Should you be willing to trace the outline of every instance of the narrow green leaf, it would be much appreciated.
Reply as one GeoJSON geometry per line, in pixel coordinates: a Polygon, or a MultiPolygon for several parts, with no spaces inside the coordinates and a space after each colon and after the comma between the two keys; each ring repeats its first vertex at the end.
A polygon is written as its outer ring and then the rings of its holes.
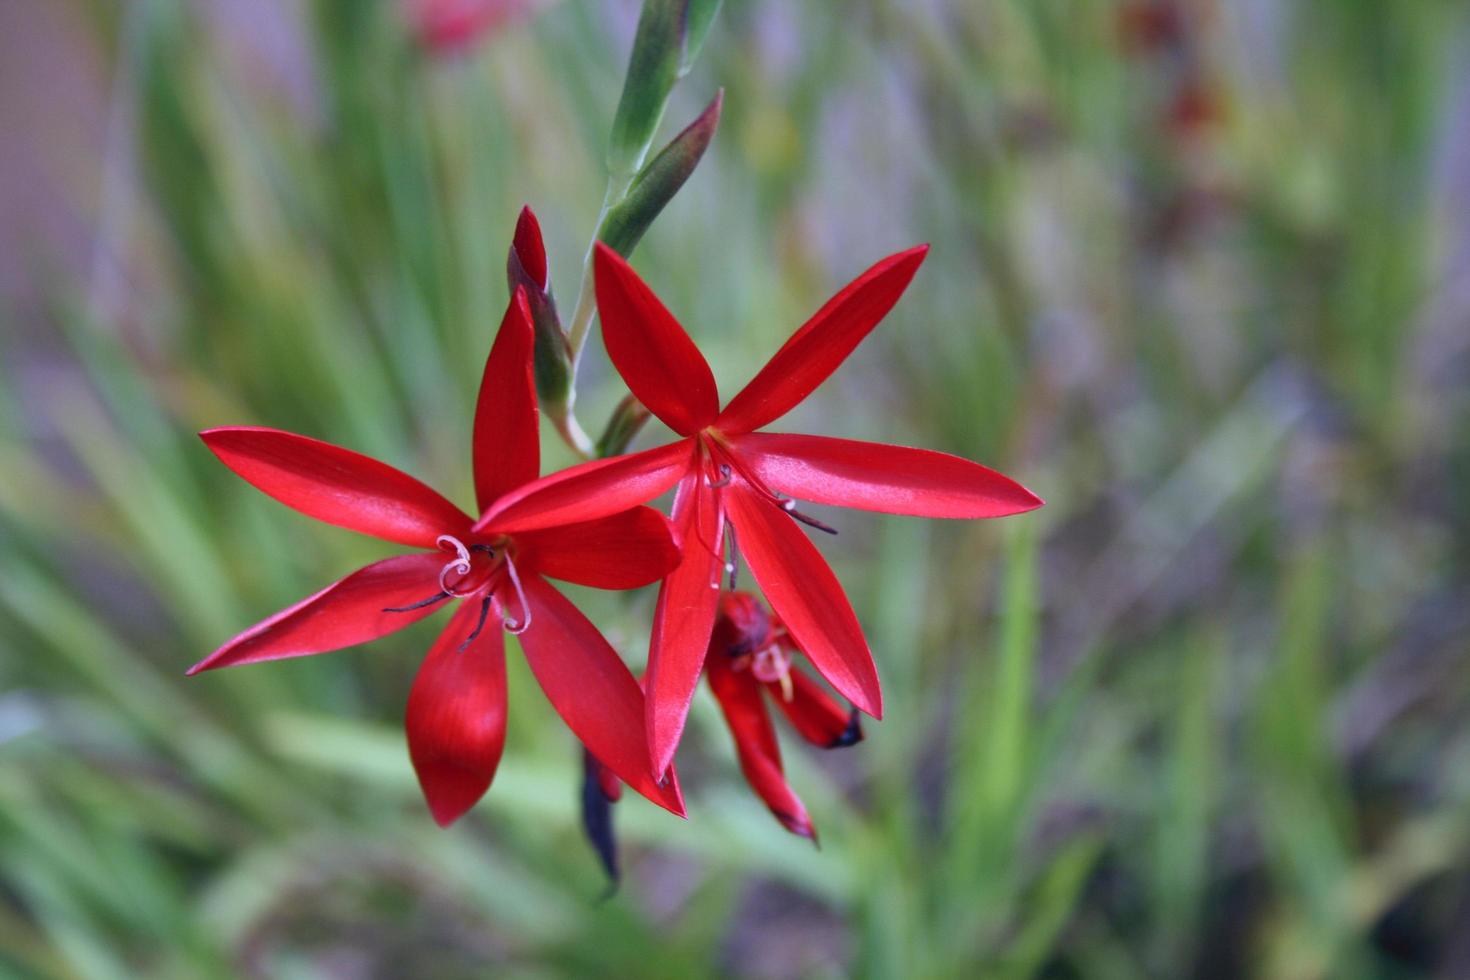
{"type": "Polygon", "coordinates": [[[1103,841],[1096,836],[1088,835],[1073,839],[1053,860],[1024,905],[1030,915],[1004,956],[1001,976],[1019,980],[1036,975],[1055,946],[1062,929],[1072,917],[1082,895],[1082,891],[1101,854],[1103,841]]]}
{"type": "Polygon", "coordinates": [[[679,73],[681,77],[688,73],[697,59],[720,8],[722,0],[689,0],[686,23],[685,51],[681,63],[679,73]]]}
{"type": "Polygon", "coordinates": [[[635,36],[623,90],[612,128],[608,160],[609,170],[614,177],[631,175],[639,169],[656,132],[670,93],[678,78],[683,55],[689,0],[645,0],[635,36]]]}

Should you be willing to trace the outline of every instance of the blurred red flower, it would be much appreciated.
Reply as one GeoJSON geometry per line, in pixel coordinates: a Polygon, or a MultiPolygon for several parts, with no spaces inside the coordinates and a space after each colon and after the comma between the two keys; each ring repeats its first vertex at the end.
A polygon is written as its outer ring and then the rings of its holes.
{"type": "MultiPolygon", "coordinates": [[[[376,639],[406,627],[452,599],[472,599],[460,606],[424,660],[408,697],[406,724],[410,755],[434,819],[445,826],[467,811],[489,787],[499,762],[505,737],[506,683],[502,626],[519,637],[529,665],[555,709],[590,752],[638,792],[675,813],[684,814],[676,780],[656,781],[643,731],[644,696],[637,682],[601,634],[545,577],[606,589],[628,589],[660,580],[678,564],[678,554],[666,517],[647,507],[624,508],[605,516],[513,535],[474,519],[421,482],[383,463],[327,443],[271,428],[233,427],[207,430],[200,437],[223,462],[257,489],[318,520],[423,550],[377,561],[236,636],[188,672],[319,653],[376,639]],[[485,629],[492,610],[500,622],[485,629]]],[[[477,498],[482,513],[506,493],[536,478],[539,471],[538,412],[532,377],[533,332],[524,291],[517,289],[485,366],[474,422],[473,464],[477,498]]]]}
{"type": "Polygon", "coordinates": [[[550,0],[406,0],[412,26],[423,44],[438,54],[461,50],[483,37],[547,4],[550,0]]]}
{"type": "Polygon", "coordinates": [[[928,251],[923,245],[883,259],[838,293],[785,343],[758,374],[722,411],[711,369],[683,328],[621,256],[599,242],[595,254],[596,291],[606,349],[634,396],[683,439],[637,454],[581,464],[514,491],[493,506],[481,521],[508,531],[523,531],[576,520],[589,520],[650,500],[678,484],[672,516],[683,553],[682,563],[661,585],[646,676],[648,736],[657,772],[671,764],[714,624],[727,527],[770,604],[797,645],[838,692],[866,713],[881,717],[881,691],[869,647],[839,581],[796,522],[833,530],[796,510],[794,498],[888,513],[955,518],[998,517],[1039,507],[1042,500],[1008,477],[964,459],[938,452],[833,438],[757,432],[792,409],[833,373],[899,299],[928,251]]]}
{"type": "Polygon", "coordinates": [[[804,807],[785,780],[776,733],[765,702],[773,701],[800,735],[813,745],[826,749],[850,746],[863,738],[858,711],[841,707],[820,685],[791,663],[800,650],[778,619],[773,618],[755,596],[741,591],[723,594],[704,666],[708,683],[721,708],[732,735],[744,777],[780,822],[791,832],[816,841],[816,831],[804,807]]]}

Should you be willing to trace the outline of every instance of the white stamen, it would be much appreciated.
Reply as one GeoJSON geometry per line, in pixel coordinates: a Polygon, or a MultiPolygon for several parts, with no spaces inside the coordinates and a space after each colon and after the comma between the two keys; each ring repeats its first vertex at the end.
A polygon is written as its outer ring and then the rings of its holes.
{"type": "Polygon", "coordinates": [[[442,567],[439,576],[439,583],[442,591],[453,597],[464,598],[471,596],[475,592],[459,592],[449,585],[447,579],[451,572],[463,577],[471,572],[471,556],[468,548],[458,539],[450,535],[439,535],[435,544],[442,549],[454,551],[458,556],[442,567]]]}
{"type": "Polygon", "coordinates": [[[513,561],[507,552],[504,560],[505,566],[521,606],[522,617],[520,621],[514,621],[505,617],[502,611],[502,624],[506,631],[514,635],[519,635],[525,632],[531,625],[532,615],[525,593],[513,561]]]}

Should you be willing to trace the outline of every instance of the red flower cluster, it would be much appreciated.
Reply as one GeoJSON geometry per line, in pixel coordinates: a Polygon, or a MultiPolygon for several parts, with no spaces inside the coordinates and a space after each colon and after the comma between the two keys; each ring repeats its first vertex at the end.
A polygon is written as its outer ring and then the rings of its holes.
{"type": "Polygon", "coordinates": [[[722,409],[710,368],[680,325],[620,256],[599,243],[594,260],[596,293],[607,351],[634,396],[681,438],[637,454],[593,461],[540,479],[532,308],[548,288],[545,254],[534,218],[524,213],[511,256],[524,271],[485,366],[474,422],[472,455],[479,519],[472,518],[422,483],[392,467],[336,446],[277,430],[246,427],[207,430],[201,437],[226,465],[261,491],[317,519],[419,550],[371,564],[234,638],[190,671],[325,652],[385,636],[459,599],[458,609],[422,664],[407,703],[409,752],[435,820],[447,825],[488,789],[503,749],[506,707],[503,629],[515,635],[548,699],[588,751],[588,767],[603,797],[615,797],[619,779],[669,811],[684,813],[672,764],[694,688],[703,672],[732,729],[746,779],[788,829],[813,838],[811,819],[786,784],[766,700],[772,701],[806,740],[829,748],[860,740],[857,710],[881,716],[881,692],[869,648],[841,586],[800,525],[832,530],[796,508],[796,499],[890,513],[957,518],[997,517],[1039,507],[1041,500],[1005,476],[958,457],[917,449],[761,430],[801,402],[833,372],[899,299],[926,254],[922,246],[882,260],[845,288],[794,334],[747,386],[722,409]],[[661,581],[646,675],[642,688],[596,628],[546,579],[622,590],[661,581]],[[775,616],[750,594],[721,591],[722,572],[733,569],[743,555],[775,616]],[[790,664],[798,651],[856,710],[843,709],[818,683],[790,664]],[[644,504],[677,486],[671,521],[644,504]]]}

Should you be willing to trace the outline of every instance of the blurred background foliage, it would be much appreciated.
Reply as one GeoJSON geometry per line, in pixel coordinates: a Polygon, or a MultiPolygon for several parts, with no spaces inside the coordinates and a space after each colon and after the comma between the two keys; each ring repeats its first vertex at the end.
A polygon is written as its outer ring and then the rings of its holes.
{"type": "MultiPolygon", "coordinates": [[[[1343,0],[847,0],[835,4],[730,0],[664,123],[671,134],[725,86],[724,122],[702,167],[642,243],[635,263],[700,341],[729,393],[834,289],[878,257],[920,240],[935,246],[910,293],[846,368],[791,418],[791,429],[918,444],[969,455],[1016,475],[1050,502],[1026,518],[968,525],[828,513],[844,532],[825,546],[870,634],[889,700],[861,747],[816,757],[787,740],[791,777],[822,832],[822,851],[785,834],[743,786],[711,700],[701,691],[680,761],[692,818],[683,824],[634,797],[616,808],[628,877],[612,901],[577,826],[578,754],[516,657],[506,763],[484,803],[450,832],[436,830],[419,797],[403,744],[400,715],[430,624],[352,652],[184,679],[182,670],[244,626],[377,555],[374,546],[268,502],[211,459],[192,433],[226,422],[283,426],[385,458],[467,502],[470,399],[505,298],[503,263],[517,209],[529,201],[546,227],[556,291],[570,305],[602,190],[605,141],[637,12],[633,0],[564,0],[449,58],[418,51],[396,4],[358,0],[0,1],[0,285],[0,974],[27,977],[865,976],[1418,978],[1470,976],[1470,187],[1470,25],[1462,2],[1343,0]]],[[[644,650],[653,593],[577,595],[630,661],[644,650]]],[[[594,348],[579,408],[596,428],[623,391],[594,348]]],[[[569,461],[548,436],[548,467],[569,461]]]]}

